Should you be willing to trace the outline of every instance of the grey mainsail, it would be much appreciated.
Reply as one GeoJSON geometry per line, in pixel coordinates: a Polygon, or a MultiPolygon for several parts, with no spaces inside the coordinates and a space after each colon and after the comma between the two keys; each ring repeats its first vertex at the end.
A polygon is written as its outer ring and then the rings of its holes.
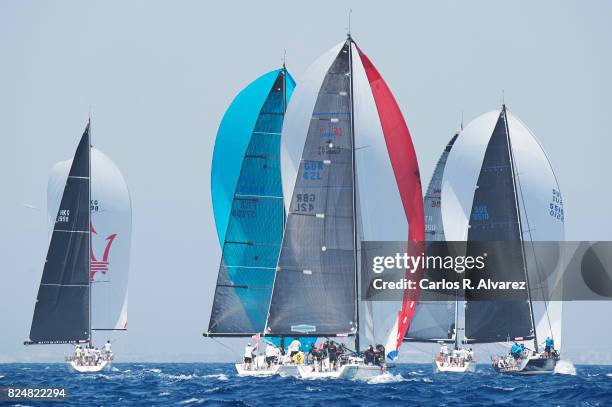
{"type": "MultiPolygon", "coordinates": [[[[456,302],[442,300],[449,297],[447,292],[440,295],[437,291],[425,290],[420,293],[420,299],[404,340],[412,342],[436,342],[440,341],[451,342],[455,341],[456,307],[456,302]]],[[[457,132],[447,144],[437,163],[424,198],[425,228],[425,234],[428,242],[445,242],[441,208],[441,195],[443,175],[448,156],[459,134],[457,132]]],[[[441,244],[427,246],[429,255],[436,255],[430,250],[443,248],[441,244]]],[[[430,273],[435,273],[435,270],[429,270],[425,272],[425,277],[430,273]]]]}
{"type": "MultiPolygon", "coordinates": [[[[506,121],[506,110],[503,106],[492,135],[487,146],[476,188],[470,218],[467,248],[468,255],[481,255],[482,247],[478,242],[486,242],[487,248],[491,247],[492,242],[498,242],[500,250],[504,250],[503,262],[495,264],[488,260],[484,269],[477,271],[479,279],[526,282],[526,265],[522,246],[523,242],[512,158],[512,149],[506,121]]],[[[493,300],[482,298],[479,290],[466,290],[465,333],[467,340],[473,342],[500,342],[517,339],[528,339],[533,337],[534,329],[528,291],[523,299],[499,299],[493,300]]],[[[502,258],[495,255],[496,260],[502,258]]]]}
{"type": "Polygon", "coordinates": [[[301,158],[288,216],[267,321],[265,335],[292,335],[335,336],[340,333],[355,334],[357,330],[355,237],[354,164],[354,141],[352,121],[351,80],[351,41],[347,40],[326,73],[315,104],[301,158]],[[341,134],[343,137],[333,137],[329,134],[341,134]]]}
{"type": "Polygon", "coordinates": [[[90,124],[88,123],[76,151],[58,210],[39,289],[28,343],[40,344],[86,342],[91,339],[90,316],[90,145],[90,124]]]}

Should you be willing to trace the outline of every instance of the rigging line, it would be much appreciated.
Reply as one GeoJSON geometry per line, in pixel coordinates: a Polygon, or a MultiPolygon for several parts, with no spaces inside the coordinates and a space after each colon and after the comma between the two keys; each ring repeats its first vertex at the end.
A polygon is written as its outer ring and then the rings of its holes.
{"type": "Polygon", "coordinates": [[[518,201],[518,193],[516,187],[516,171],[515,167],[513,149],[510,136],[506,107],[504,103],[501,112],[504,122],[506,137],[506,141],[508,148],[509,159],[511,168],[511,174],[514,202],[516,207],[516,211],[519,231],[519,235],[523,265],[527,288],[527,295],[528,299],[531,323],[534,339],[534,346],[536,350],[538,349],[537,336],[537,331],[534,316],[533,305],[531,296],[529,276],[526,259],[522,226],[521,213],[521,208],[518,201]]]}
{"type": "Polygon", "coordinates": [[[214,337],[211,336],[210,338],[215,342],[225,348],[225,349],[230,351],[230,352],[235,354],[236,352],[236,350],[231,348],[220,341],[214,337]]]}
{"type": "MultiPolygon", "coordinates": [[[[519,187],[521,197],[521,201],[527,225],[527,230],[529,237],[530,244],[532,249],[533,255],[536,271],[536,275],[538,279],[539,287],[541,292],[542,298],[544,304],[546,317],[550,334],[554,341],[554,337],[548,309],[548,303],[544,297],[544,292],[543,281],[541,277],[542,272],[541,272],[537,258],[534,244],[532,234],[532,229],[530,225],[528,214],[525,203],[523,191],[518,168],[515,168],[516,181],[519,187]]],[[[515,158],[515,167],[516,167],[517,160],[515,158]]],[[[535,332],[536,327],[534,327],[535,332]]]]}

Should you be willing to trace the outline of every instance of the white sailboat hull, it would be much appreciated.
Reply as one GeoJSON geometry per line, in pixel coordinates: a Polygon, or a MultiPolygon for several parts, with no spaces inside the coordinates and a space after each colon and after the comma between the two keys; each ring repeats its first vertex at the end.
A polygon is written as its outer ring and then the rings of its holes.
{"type": "Polygon", "coordinates": [[[298,366],[300,377],[307,379],[321,379],[325,378],[340,379],[345,379],[349,380],[356,379],[366,379],[378,376],[384,373],[384,370],[377,366],[361,364],[347,364],[334,371],[316,371],[312,365],[302,365],[298,366]]]}
{"type": "Polygon", "coordinates": [[[272,365],[269,367],[261,367],[259,368],[251,367],[251,369],[247,369],[246,365],[238,362],[235,366],[237,373],[241,376],[269,376],[273,375],[290,376],[299,377],[298,366],[291,364],[285,365],[272,365]]]}
{"type": "Polygon", "coordinates": [[[79,373],[93,373],[110,370],[112,364],[112,360],[101,360],[99,364],[93,365],[83,365],[77,364],[75,360],[70,360],[68,364],[72,371],[79,373]]]}
{"type": "Polygon", "coordinates": [[[462,366],[456,365],[450,365],[436,360],[434,363],[434,372],[437,373],[447,372],[450,373],[457,373],[476,372],[476,361],[466,361],[462,366]]]}

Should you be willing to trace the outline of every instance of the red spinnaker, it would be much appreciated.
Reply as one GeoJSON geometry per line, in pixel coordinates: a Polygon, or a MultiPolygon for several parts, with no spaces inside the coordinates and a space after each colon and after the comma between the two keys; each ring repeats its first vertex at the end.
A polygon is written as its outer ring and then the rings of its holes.
{"type": "MultiPolygon", "coordinates": [[[[366,55],[357,47],[363,65],[371,88],[380,119],[388,152],[401,198],[405,214],[409,224],[408,236],[409,246],[408,250],[410,255],[421,255],[423,248],[423,243],[425,239],[423,197],[418,162],[410,133],[400,109],[385,81],[366,55]]],[[[398,350],[408,329],[418,301],[419,291],[405,291],[403,300],[402,308],[398,316],[397,348],[398,350]]],[[[423,270],[418,270],[413,274],[407,273],[406,278],[411,279],[419,278],[423,270]]]]}

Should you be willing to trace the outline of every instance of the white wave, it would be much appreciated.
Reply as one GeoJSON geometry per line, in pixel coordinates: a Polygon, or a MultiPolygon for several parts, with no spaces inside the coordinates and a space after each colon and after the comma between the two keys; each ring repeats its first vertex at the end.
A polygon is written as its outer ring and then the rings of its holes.
{"type": "Polygon", "coordinates": [[[611,377],[612,379],[612,373],[607,373],[606,375],[607,377],[611,377]]]}
{"type": "Polygon", "coordinates": [[[506,387],[494,386],[493,389],[505,391],[513,391],[517,388],[513,387],[506,387]]]}
{"type": "Polygon", "coordinates": [[[119,372],[121,370],[115,367],[113,367],[112,366],[111,371],[115,372],[119,372]]]}
{"type": "Polygon", "coordinates": [[[4,375],[0,375],[0,379],[4,378],[5,376],[4,375]]]}
{"type": "Polygon", "coordinates": [[[576,375],[576,369],[572,362],[568,360],[559,360],[556,365],[555,368],[554,372],[555,374],[576,375]]]}
{"type": "Polygon", "coordinates": [[[167,396],[171,395],[170,394],[169,392],[162,392],[161,394],[160,392],[158,396],[162,397],[167,396]]]}
{"type": "Polygon", "coordinates": [[[200,404],[204,402],[204,400],[203,399],[193,398],[189,398],[191,399],[184,400],[179,403],[182,404],[200,404]]]}
{"type": "Polygon", "coordinates": [[[189,375],[181,374],[177,375],[168,375],[169,378],[180,381],[191,380],[198,376],[190,374],[189,375]]]}
{"type": "Polygon", "coordinates": [[[228,376],[222,373],[218,374],[214,374],[206,375],[202,376],[202,378],[216,379],[221,381],[225,381],[229,380],[228,376]]]}
{"type": "Polygon", "coordinates": [[[394,375],[390,373],[387,372],[380,375],[375,376],[366,380],[367,384],[382,384],[395,383],[405,381],[405,380],[401,375],[401,374],[394,375]]]}
{"type": "Polygon", "coordinates": [[[157,368],[153,368],[149,369],[145,369],[145,371],[148,371],[154,373],[161,373],[161,369],[157,368]]]}

